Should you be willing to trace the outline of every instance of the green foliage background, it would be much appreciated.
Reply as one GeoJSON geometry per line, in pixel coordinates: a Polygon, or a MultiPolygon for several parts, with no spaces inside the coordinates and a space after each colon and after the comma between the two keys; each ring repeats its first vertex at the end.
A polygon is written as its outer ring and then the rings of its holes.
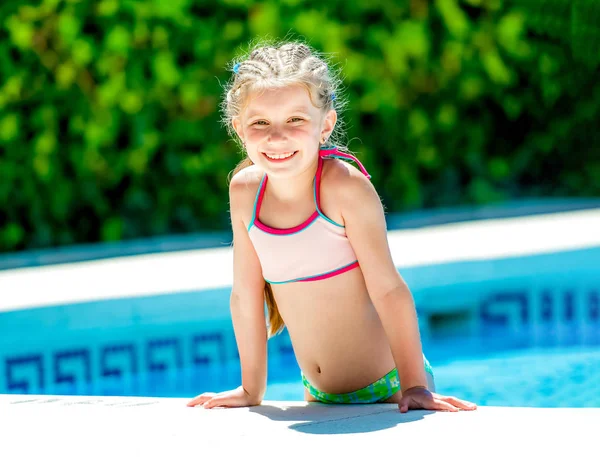
{"type": "Polygon", "coordinates": [[[480,204],[527,197],[600,196],[599,110],[600,10],[595,0],[525,0],[517,2],[494,0],[336,0],[324,1],[175,0],[4,0],[0,5],[0,251],[228,228],[227,175],[242,156],[220,125],[218,106],[229,63],[251,39],[262,36],[303,38],[316,49],[332,54],[333,61],[343,67],[349,108],[345,114],[351,150],[358,153],[371,173],[389,212],[464,204],[480,204]]]}

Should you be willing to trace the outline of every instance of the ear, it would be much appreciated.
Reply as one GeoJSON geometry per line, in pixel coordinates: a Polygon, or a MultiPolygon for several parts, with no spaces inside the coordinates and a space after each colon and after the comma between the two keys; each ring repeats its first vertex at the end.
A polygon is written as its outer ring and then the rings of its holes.
{"type": "Polygon", "coordinates": [[[235,131],[242,142],[244,142],[244,134],[240,118],[237,116],[232,119],[232,125],[235,131]]]}
{"type": "Polygon", "coordinates": [[[326,137],[324,138],[329,138],[334,129],[335,125],[337,121],[337,112],[331,108],[326,114],[323,120],[322,127],[320,135],[321,138],[326,137]]]}

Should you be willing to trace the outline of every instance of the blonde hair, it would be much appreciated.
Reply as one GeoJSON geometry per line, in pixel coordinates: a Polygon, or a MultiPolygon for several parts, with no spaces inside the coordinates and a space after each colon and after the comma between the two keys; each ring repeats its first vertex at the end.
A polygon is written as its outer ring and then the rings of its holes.
{"type": "MultiPolygon", "coordinates": [[[[251,92],[297,84],[305,87],[314,106],[326,112],[335,107],[338,117],[335,130],[327,141],[327,145],[335,144],[338,149],[347,152],[347,148],[342,145],[343,139],[342,121],[338,115],[345,104],[341,92],[341,81],[337,72],[324,56],[320,55],[304,43],[288,41],[276,44],[254,44],[248,53],[234,60],[231,65],[233,76],[226,86],[225,95],[222,104],[223,122],[231,136],[239,142],[239,138],[233,128],[233,119],[241,114],[251,92]]],[[[268,335],[271,337],[281,332],[285,324],[279,312],[270,283],[265,282],[264,294],[268,315],[268,335]]],[[[246,156],[235,168],[231,174],[233,176],[243,169],[252,165],[251,160],[246,156]]]]}

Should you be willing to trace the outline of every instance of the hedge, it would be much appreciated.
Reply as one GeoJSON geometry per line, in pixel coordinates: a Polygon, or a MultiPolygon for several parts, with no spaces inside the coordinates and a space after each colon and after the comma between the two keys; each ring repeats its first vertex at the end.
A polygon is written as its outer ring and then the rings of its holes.
{"type": "Polygon", "coordinates": [[[598,30],[600,9],[594,0],[519,1],[479,0],[282,1],[214,0],[106,0],[91,2],[80,0],[2,1],[0,11],[0,252],[227,228],[227,175],[242,156],[218,121],[222,85],[230,76],[227,65],[256,37],[299,38],[331,56],[332,62],[343,69],[349,109],[345,113],[350,149],[356,152],[369,170],[389,212],[425,208],[496,202],[532,197],[600,196],[599,111],[600,103],[598,30]]]}

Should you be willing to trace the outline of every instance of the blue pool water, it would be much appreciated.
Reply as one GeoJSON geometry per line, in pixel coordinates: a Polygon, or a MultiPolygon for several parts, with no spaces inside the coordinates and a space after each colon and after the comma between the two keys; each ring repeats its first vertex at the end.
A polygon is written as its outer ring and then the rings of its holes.
{"type": "MultiPolygon", "coordinates": [[[[172,326],[167,330],[158,328],[146,330],[142,339],[126,341],[122,332],[113,331],[112,344],[99,343],[92,335],[81,335],[75,340],[37,353],[15,349],[13,356],[3,358],[4,369],[0,379],[0,393],[13,393],[193,397],[205,391],[216,391],[234,388],[239,384],[240,374],[239,361],[235,358],[225,359],[225,353],[235,351],[232,340],[224,342],[212,329],[200,331],[192,326],[172,326]],[[199,341],[194,364],[185,364],[182,348],[199,341]],[[179,335],[178,339],[166,335],[179,335]]],[[[433,365],[438,392],[463,398],[483,406],[580,407],[600,407],[600,326],[590,326],[586,332],[571,332],[577,336],[566,343],[533,340],[534,330],[511,336],[507,334],[466,338],[455,338],[424,341],[424,351],[433,365]]],[[[303,387],[287,334],[269,340],[269,380],[265,400],[303,400],[303,387]]],[[[104,330],[102,335],[110,340],[110,331],[104,330]]]]}
{"type": "MultiPolygon", "coordinates": [[[[442,357],[438,356],[430,357],[434,369],[436,386],[439,393],[463,398],[483,406],[546,407],[600,407],[600,346],[579,346],[566,348],[522,348],[507,349],[491,353],[473,354],[469,355],[456,353],[442,357]]],[[[269,387],[266,399],[302,400],[301,384],[296,379],[285,382],[273,382],[269,387]]],[[[438,348],[439,352],[458,350],[451,345],[438,348]]]]}

